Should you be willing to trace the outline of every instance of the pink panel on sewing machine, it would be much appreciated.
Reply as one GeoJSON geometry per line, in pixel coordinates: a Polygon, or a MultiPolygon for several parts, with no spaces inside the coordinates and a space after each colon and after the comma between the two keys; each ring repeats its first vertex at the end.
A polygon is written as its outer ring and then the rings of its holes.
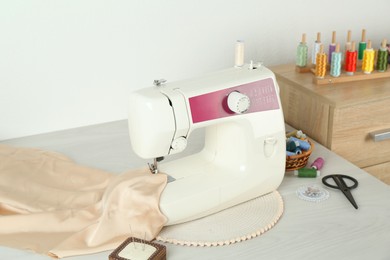
{"type": "Polygon", "coordinates": [[[243,114],[279,109],[279,107],[277,95],[272,78],[268,78],[261,80],[241,85],[239,85],[234,87],[196,96],[189,98],[189,102],[192,116],[192,122],[197,123],[220,118],[239,115],[231,111],[228,107],[227,102],[227,98],[230,93],[234,91],[237,91],[249,97],[251,104],[249,110],[243,114]]]}

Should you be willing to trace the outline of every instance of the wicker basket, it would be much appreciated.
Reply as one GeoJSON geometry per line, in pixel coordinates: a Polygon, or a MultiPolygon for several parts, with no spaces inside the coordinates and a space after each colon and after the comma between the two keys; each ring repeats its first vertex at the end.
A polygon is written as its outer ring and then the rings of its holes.
{"type": "Polygon", "coordinates": [[[290,156],[286,156],[286,170],[288,171],[297,170],[306,166],[309,158],[314,148],[314,143],[312,142],[308,139],[308,141],[310,144],[310,149],[306,151],[303,151],[302,154],[290,156]]]}

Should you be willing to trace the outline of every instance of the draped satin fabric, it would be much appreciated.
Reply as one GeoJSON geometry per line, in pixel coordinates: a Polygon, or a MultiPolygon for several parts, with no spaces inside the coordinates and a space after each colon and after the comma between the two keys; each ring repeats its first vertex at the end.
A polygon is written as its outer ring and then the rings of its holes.
{"type": "Polygon", "coordinates": [[[159,202],[160,196],[167,182],[167,176],[163,174],[151,174],[147,167],[118,174],[114,174],[77,164],[68,158],[58,153],[31,148],[19,148],[0,144],[0,245],[29,250],[59,258],[69,256],[94,253],[115,248],[129,236],[133,236],[150,240],[156,237],[166,222],[166,217],[159,211],[159,202]]]}

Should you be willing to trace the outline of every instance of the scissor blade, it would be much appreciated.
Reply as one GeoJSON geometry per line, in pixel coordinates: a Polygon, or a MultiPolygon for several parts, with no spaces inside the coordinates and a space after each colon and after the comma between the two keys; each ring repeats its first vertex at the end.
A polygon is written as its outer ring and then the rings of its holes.
{"type": "Polygon", "coordinates": [[[347,187],[346,189],[342,189],[342,191],[347,198],[350,202],[355,208],[356,209],[358,209],[357,203],[355,201],[349,189],[347,187]]]}

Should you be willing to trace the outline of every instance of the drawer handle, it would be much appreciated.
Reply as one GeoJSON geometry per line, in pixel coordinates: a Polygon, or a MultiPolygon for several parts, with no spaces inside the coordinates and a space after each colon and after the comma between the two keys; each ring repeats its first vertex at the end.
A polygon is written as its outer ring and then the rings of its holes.
{"type": "Polygon", "coordinates": [[[372,137],[373,141],[377,142],[382,141],[388,139],[390,139],[390,129],[384,129],[386,130],[382,130],[371,132],[370,135],[372,137]]]}

